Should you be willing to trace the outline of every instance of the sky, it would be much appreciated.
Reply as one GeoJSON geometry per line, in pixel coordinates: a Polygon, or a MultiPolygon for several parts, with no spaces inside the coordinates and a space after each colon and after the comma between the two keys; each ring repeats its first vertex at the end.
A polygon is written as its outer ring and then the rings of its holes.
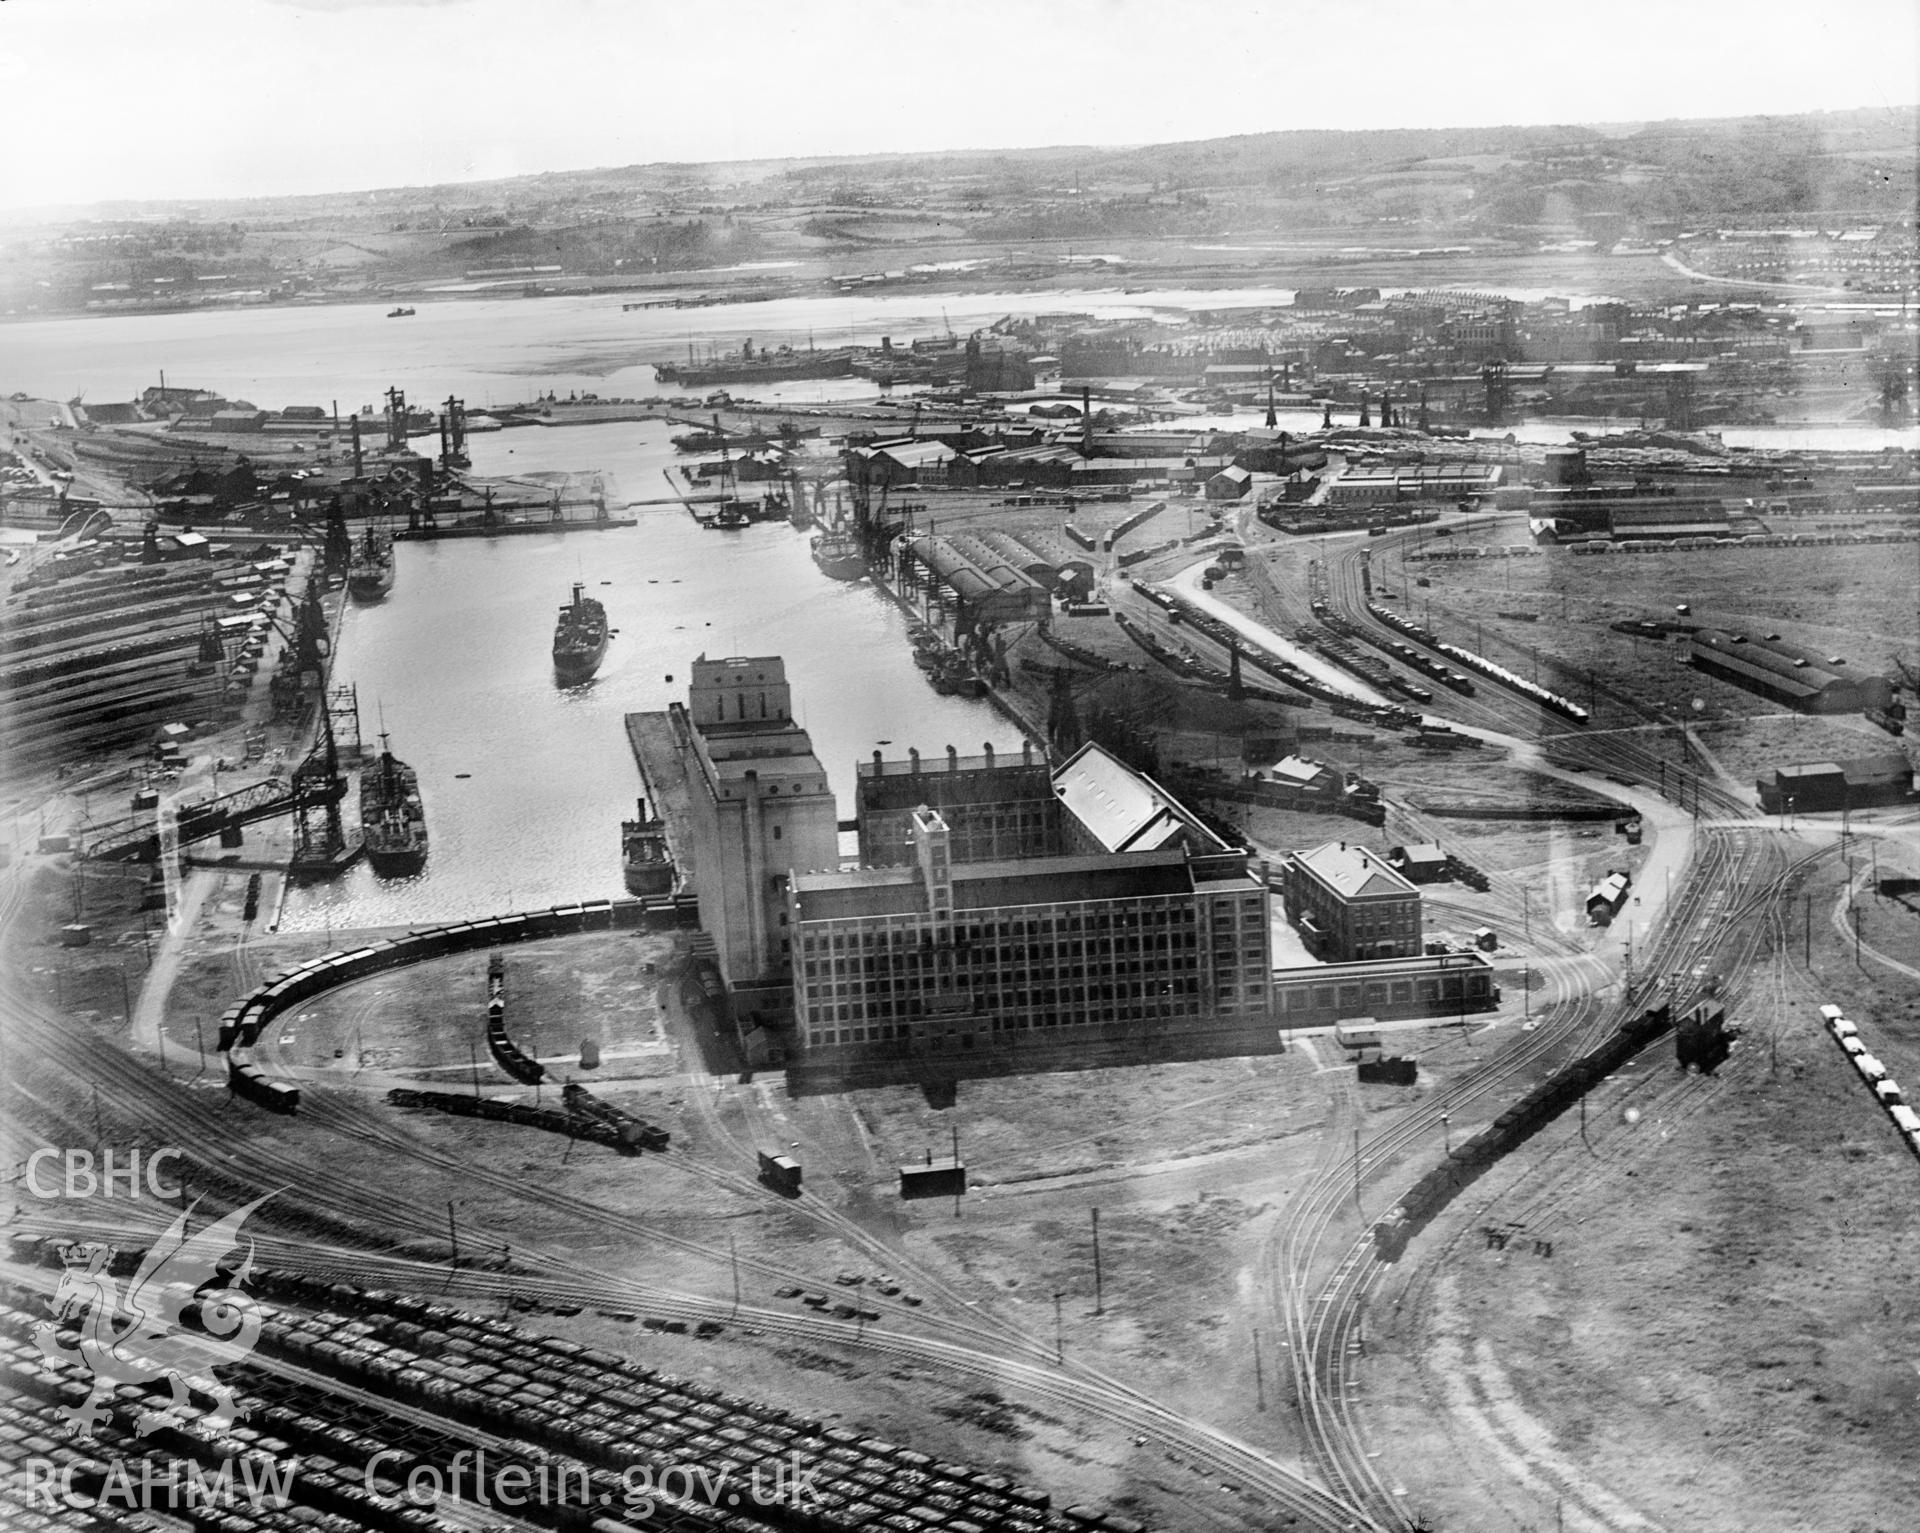
{"type": "Polygon", "coordinates": [[[1920,99],[1920,8],[1910,0],[1613,0],[1279,0],[465,0],[0,0],[0,209],[127,199],[194,199],[354,190],[625,164],[1071,144],[1134,144],[1281,130],[1622,121],[1909,105],[1920,99]]]}

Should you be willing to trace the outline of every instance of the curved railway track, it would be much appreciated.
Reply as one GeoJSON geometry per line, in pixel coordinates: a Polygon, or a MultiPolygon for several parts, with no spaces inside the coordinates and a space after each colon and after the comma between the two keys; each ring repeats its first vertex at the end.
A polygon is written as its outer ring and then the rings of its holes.
{"type": "MultiPolygon", "coordinates": [[[[1056,1367],[1046,1346],[1011,1339],[1002,1326],[900,1309],[933,1334],[907,1335],[877,1327],[742,1306],[756,1328],[792,1338],[830,1339],[881,1356],[1014,1384],[1053,1404],[1098,1418],[1127,1436],[1145,1436],[1190,1466],[1231,1481],[1305,1527],[1329,1532],[1358,1526],[1353,1508],[1284,1467],[1262,1450],[1156,1403],[1139,1391],[1077,1363],[1056,1367]]],[[[9,981],[0,985],[12,1047],[25,1046],[78,1081],[91,1082],[118,1124],[139,1133],[190,1142],[219,1175],[258,1191],[298,1186],[304,1207],[358,1228],[373,1220],[404,1240],[437,1230],[441,1211],[372,1184],[346,1189],[314,1176],[311,1156],[240,1129],[259,1119],[222,1113],[154,1076],[142,1063],[116,1048],[96,1048],[43,1014],[9,981]]],[[[731,1304],[651,1287],[522,1247],[513,1256],[528,1272],[460,1275],[471,1289],[500,1298],[541,1292],[577,1296],[625,1309],[637,1304],[669,1318],[727,1320],[731,1304]]],[[[592,1203],[487,1175],[488,1188],[632,1239],[669,1243],[724,1268],[731,1253],[671,1236],[643,1220],[614,1215],[592,1203]]],[[[391,1137],[323,1090],[310,1094],[302,1115],[357,1137],[391,1137]]],[[[447,1273],[415,1264],[394,1270],[392,1257],[338,1245],[339,1274],[404,1270],[428,1287],[447,1273]]],[[[403,1153],[472,1178],[477,1170],[467,1162],[403,1142],[403,1153]]],[[[812,1276],[744,1256],[741,1264],[770,1278],[818,1287],[812,1276]]],[[[291,1267],[324,1259],[326,1242],[286,1242],[291,1267]]],[[[482,1243],[501,1244],[490,1232],[482,1243]]]]}

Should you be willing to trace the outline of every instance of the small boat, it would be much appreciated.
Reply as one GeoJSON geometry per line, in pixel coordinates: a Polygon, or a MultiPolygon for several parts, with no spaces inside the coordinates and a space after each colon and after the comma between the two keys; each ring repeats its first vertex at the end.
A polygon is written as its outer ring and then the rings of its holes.
{"type": "Polygon", "coordinates": [[[360,776],[360,809],[365,851],[375,872],[384,876],[405,876],[420,872],[426,858],[428,839],[416,772],[390,752],[387,735],[382,732],[380,754],[362,766],[360,776]]]}
{"type": "Polygon", "coordinates": [[[416,312],[413,307],[401,306],[390,310],[386,317],[391,318],[413,316],[416,312]]]}
{"type": "Polygon", "coordinates": [[[351,596],[361,601],[373,601],[382,598],[391,590],[394,580],[394,561],[391,537],[368,523],[361,543],[355,544],[348,571],[348,588],[351,596]]]}
{"type": "Polygon", "coordinates": [[[584,582],[574,582],[570,604],[560,607],[552,644],[552,656],[556,677],[568,685],[583,682],[594,676],[605,654],[609,639],[605,607],[596,599],[583,596],[584,582]]]}
{"type": "Polygon", "coordinates": [[[831,578],[847,581],[858,580],[867,573],[867,562],[853,533],[839,529],[832,529],[815,537],[811,544],[812,556],[819,569],[831,578]]]}
{"type": "Polygon", "coordinates": [[[675,880],[675,868],[670,853],[663,823],[658,817],[649,815],[647,801],[643,798],[638,801],[638,820],[622,821],[622,858],[624,883],[629,892],[638,896],[665,894],[672,891],[675,880]]]}

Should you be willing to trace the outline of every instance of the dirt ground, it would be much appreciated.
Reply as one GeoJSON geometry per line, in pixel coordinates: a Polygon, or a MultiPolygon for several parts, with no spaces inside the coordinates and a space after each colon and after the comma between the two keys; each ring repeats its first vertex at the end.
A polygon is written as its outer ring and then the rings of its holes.
{"type": "MultiPolygon", "coordinates": [[[[1369,1397],[1397,1471],[1444,1528],[1665,1527],[1889,1533],[1908,1526],[1920,1459],[1906,1424],[1920,1400],[1920,1296],[1903,1276],[1920,1252],[1919,1163],[1819,1024],[1818,1002],[1842,1004],[1895,1075],[1920,1080],[1920,1007],[1910,980],[1854,968],[1850,943],[1820,916],[1839,900],[1844,879],[1832,868],[1813,884],[1813,971],[1793,956],[1758,973],[1738,1014],[1748,1031],[1725,1067],[1676,1103],[1652,1094],[1679,1079],[1664,1045],[1646,1079],[1615,1078],[1590,1102],[1591,1145],[1565,1119],[1473,1190],[1416,1242],[1376,1302],[1368,1345],[1369,1397]],[[1503,1249],[1482,1238],[1487,1226],[1511,1230],[1503,1249]],[[1621,1115],[1635,1101],[1650,1104],[1635,1125],[1621,1115]]],[[[1920,933],[1912,913],[1877,901],[1865,928],[1891,944],[1920,933]]]]}
{"type": "MultiPolygon", "coordinates": [[[[1406,564],[1407,583],[1424,576],[1432,585],[1405,591],[1409,610],[1442,629],[1443,635],[1526,673],[1536,652],[1542,666],[1556,665],[1572,696],[1584,697],[1590,668],[1604,687],[1626,685],[1674,721],[1681,721],[1727,776],[1751,794],[1754,778],[1785,762],[1865,755],[1892,747],[1889,737],[1859,716],[1812,718],[1786,712],[1758,695],[1679,663],[1669,643],[1617,633],[1607,625],[1626,619],[1669,619],[1682,602],[1692,607],[1688,620],[1744,632],[1769,633],[1842,657],[1863,675],[1887,672],[1895,656],[1914,654],[1912,600],[1915,552],[1908,544],[1821,548],[1812,574],[1804,551],[1764,548],[1724,548],[1655,554],[1589,557],[1549,548],[1530,558],[1406,564]],[[1502,611],[1537,612],[1544,620],[1524,623],[1500,616],[1502,611]]],[[[1515,527],[1505,523],[1484,535],[1453,536],[1454,545],[1500,545],[1515,539],[1515,527]]],[[[1673,732],[1662,731],[1656,747],[1678,766],[1697,766],[1673,732]]]]}

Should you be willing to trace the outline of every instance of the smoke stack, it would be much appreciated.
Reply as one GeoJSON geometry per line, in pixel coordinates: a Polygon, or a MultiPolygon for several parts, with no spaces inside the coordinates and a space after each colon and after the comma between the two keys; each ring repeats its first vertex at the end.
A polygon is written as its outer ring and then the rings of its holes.
{"type": "Polygon", "coordinates": [[[881,750],[877,748],[872,753],[872,758],[874,767],[874,771],[876,778],[881,775],[883,763],[883,756],[881,750]]]}
{"type": "Polygon", "coordinates": [[[1090,452],[1092,444],[1092,417],[1090,399],[1090,387],[1083,386],[1082,447],[1090,452]]]}
{"type": "Polygon", "coordinates": [[[1023,766],[1032,766],[1032,739],[1023,739],[1022,746],[1022,760],[1023,766]]]}
{"type": "Polygon", "coordinates": [[[920,772],[920,753],[917,748],[909,747],[909,753],[911,774],[917,776],[920,772]]]}
{"type": "Polygon", "coordinates": [[[992,770],[995,765],[995,756],[994,749],[990,742],[986,742],[983,746],[987,769],[992,770]]]}
{"type": "Polygon", "coordinates": [[[948,763],[949,772],[957,771],[957,748],[950,743],[946,748],[948,763]]]}

